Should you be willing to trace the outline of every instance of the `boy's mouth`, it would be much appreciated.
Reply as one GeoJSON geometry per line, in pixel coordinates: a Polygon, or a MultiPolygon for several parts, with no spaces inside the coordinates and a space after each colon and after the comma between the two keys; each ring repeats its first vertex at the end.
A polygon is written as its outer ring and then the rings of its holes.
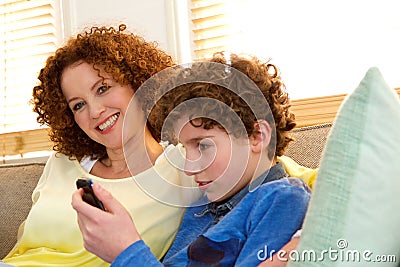
{"type": "Polygon", "coordinates": [[[211,183],[211,181],[203,182],[199,181],[195,182],[199,185],[198,186],[200,189],[205,187],[206,186],[211,183]]]}

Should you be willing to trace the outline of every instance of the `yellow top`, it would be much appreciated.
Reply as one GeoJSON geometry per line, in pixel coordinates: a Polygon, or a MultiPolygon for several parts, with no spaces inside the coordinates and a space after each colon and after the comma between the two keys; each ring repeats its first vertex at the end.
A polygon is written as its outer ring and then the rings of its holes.
{"type": "Polygon", "coordinates": [[[17,244],[9,254],[5,257],[4,262],[17,266],[50,266],[54,267],[61,266],[108,266],[110,265],[84,249],[82,238],[77,222],[77,216],[71,205],[72,194],[76,189],[75,180],[83,176],[100,183],[116,197],[129,211],[142,238],[158,258],[162,257],[168,249],[172,242],[179,226],[184,209],[182,206],[187,206],[199,197],[197,189],[193,185],[193,179],[186,176],[171,165],[165,157],[158,160],[155,166],[132,178],[114,179],[105,179],[94,176],[85,171],[76,160],[70,160],[64,154],[54,154],[49,158],[42,175],[32,195],[33,205],[26,220],[20,227],[17,244]],[[177,185],[183,185],[188,186],[186,191],[182,194],[182,188],[177,185]],[[146,191],[146,185],[151,185],[153,192],[146,191]]]}
{"type": "Polygon", "coordinates": [[[318,169],[318,168],[314,169],[305,167],[300,165],[292,159],[290,157],[284,156],[280,156],[282,157],[278,157],[278,161],[283,163],[285,169],[289,176],[294,177],[300,178],[312,189],[314,188],[314,184],[317,177],[318,169]]]}

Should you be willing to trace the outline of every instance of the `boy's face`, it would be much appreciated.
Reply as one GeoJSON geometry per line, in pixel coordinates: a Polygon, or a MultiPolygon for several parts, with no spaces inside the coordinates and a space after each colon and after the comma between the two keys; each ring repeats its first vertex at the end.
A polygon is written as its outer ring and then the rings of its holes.
{"type": "MultiPolygon", "coordinates": [[[[181,144],[185,147],[186,153],[186,158],[184,170],[187,175],[194,175],[195,182],[199,185],[199,189],[204,190],[209,200],[214,202],[226,199],[232,196],[243,188],[248,185],[252,177],[252,173],[247,169],[249,158],[251,155],[248,138],[236,138],[230,135],[224,130],[216,126],[214,128],[207,130],[202,127],[195,127],[188,121],[188,117],[186,116],[178,120],[176,130],[181,144]]],[[[201,121],[195,120],[196,124],[201,121]]]]}

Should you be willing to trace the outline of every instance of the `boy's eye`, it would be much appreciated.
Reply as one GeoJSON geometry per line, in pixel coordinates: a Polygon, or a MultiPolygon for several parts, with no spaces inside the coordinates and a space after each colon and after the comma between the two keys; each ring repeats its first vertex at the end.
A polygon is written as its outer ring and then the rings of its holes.
{"type": "Polygon", "coordinates": [[[199,150],[200,150],[202,151],[207,149],[211,147],[213,145],[202,141],[198,144],[199,150]]]}
{"type": "Polygon", "coordinates": [[[77,111],[83,107],[85,103],[86,102],[80,102],[76,103],[75,105],[73,105],[72,109],[73,111],[77,111]]]}

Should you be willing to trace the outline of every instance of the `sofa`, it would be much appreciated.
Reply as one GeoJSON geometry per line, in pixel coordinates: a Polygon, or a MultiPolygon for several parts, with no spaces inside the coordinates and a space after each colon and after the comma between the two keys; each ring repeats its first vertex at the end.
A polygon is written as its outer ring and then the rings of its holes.
{"type": "MultiPolygon", "coordinates": [[[[25,219],[31,207],[31,194],[43,170],[45,162],[38,162],[36,163],[6,164],[0,166],[0,200],[2,204],[2,209],[0,209],[0,259],[2,259],[12,248],[16,241],[19,226],[25,219]]],[[[322,125],[309,126],[295,129],[292,135],[296,141],[291,143],[287,151],[286,155],[290,157],[302,165],[308,167],[317,168],[327,139],[328,134],[331,128],[331,124],[320,124],[322,125]]]]}
{"type": "MultiPolygon", "coordinates": [[[[290,260],[288,267],[359,266],[387,266],[400,267],[400,233],[398,229],[400,222],[400,163],[400,143],[398,138],[400,134],[400,96],[387,85],[378,69],[374,67],[367,72],[357,88],[344,99],[332,124],[323,124],[296,128],[292,135],[295,140],[288,147],[286,154],[299,164],[312,168],[318,168],[318,177],[316,182],[303,226],[300,242],[290,260]],[[341,259],[333,257],[327,251],[340,252],[341,259]],[[302,258],[311,255],[317,258],[302,258]]],[[[0,200],[2,204],[0,211],[0,258],[4,257],[15,243],[19,226],[26,217],[31,206],[30,196],[39,178],[44,166],[43,162],[12,165],[0,165],[0,200]]]]}

